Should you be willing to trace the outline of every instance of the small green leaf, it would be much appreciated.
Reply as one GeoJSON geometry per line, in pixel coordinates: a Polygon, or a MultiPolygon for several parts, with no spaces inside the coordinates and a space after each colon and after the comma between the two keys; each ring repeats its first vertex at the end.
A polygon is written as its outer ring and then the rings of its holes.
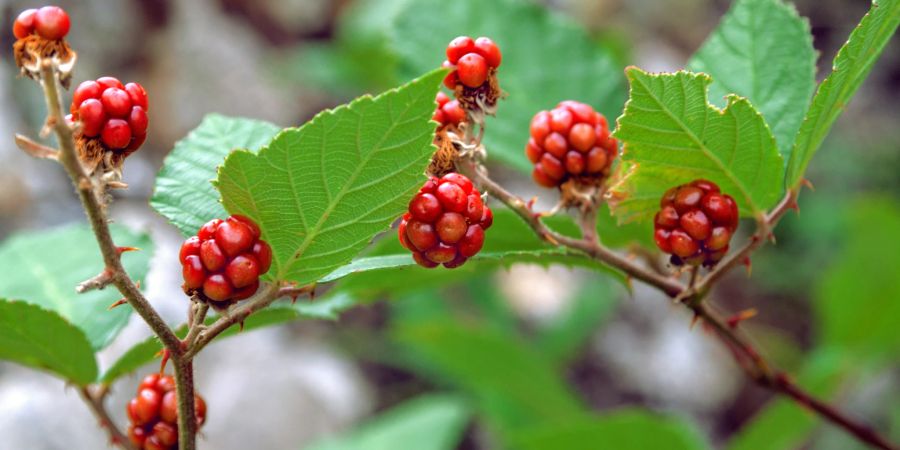
{"type": "Polygon", "coordinates": [[[579,416],[585,408],[554,368],[553,362],[526,342],[501,330],[449,322],[445,320],[405,323],[395,326],[392,334],[397,341],[411,350],[417,370],[423,370],[438,381],[449,382],[465,390],[477,399],[481,410],[501,432],[551,421],[562,421],[579,416]]]}
{"type": "Polygon", "coordinates": [[[220,202],[220,196],[211,183],[216,175],[216,168],[223,163],[227,155],[235,149],[245,149],[255,151],[270,141],[280,129],[276,125],[257,120],[228,117],[211,113],[205,117],[199,126],[178,143],[165,160],[156,180],[154,194],[150,201],[151,206],[164,216],[186,236],[194,235],[203,224],[211,219],[228,216],[220,202]]]}
{"type": "Polygon", "coordinates": [[[766,119],[771,128],[779,149],[785,160],[790,156],[792,146],[815,87],[815,53],[808,21],[800,17],[793,5],[787,5],[780,0],[739,0],[734,3],[719,25],[687,65],[692,71],[709,73],[713,79],[710,89],[711,100],[715,102],[731,93],[748,98],[766,119]]]}
{"type": "MultiPolygon", "coordinates": [[[[97,350],[104,348],[113,340],[127,323],[132,312],[131,307],[126,305],[108,311],[109,306],[122,296],[114,287],[79,294],[74,291],[77,284],[99,274],[104,268],[102,257],[91,229],[85,225],[78,224],[53,229],[17,234],[11,237],[0,246],[0,297],[18,298],[54,311],[85,332],[93,348],[97,350]]],[[[153,248],[149,235],[134,233],[120,226],[112,226],[111,231],[116,245],[138,247],[141,251],[124,253],[122,259],[123,265],[133,280],[140,281],[146,276],[153,248]]]]}
{"type": "Polygon", "coordinates": [[[520,432],[515,439],[515,448],[525,450],[563,449],[568,450],[592,450],[596,449],[635,450],[657,449],[676,450],[699,450],[711,448],[700,435],[695,427],[684,421],[657,415],[637,409],[626,409],[603,415],[587,415],[560,423],[542,425],[520,432]]]}
{"type": "Polygon", "coordinates": [[[395,450],[413,447],[417,450],[451,450],[456,448],[461,438],[470,415],[467,407],[463,400],[455,396],[449,395],[434,394],[421,396],[405,402],[372,418],[355,430],[332,439],[327,439],[309,446],[304,450],[395,450]]]}
{"type": "Polygon", "coordinates": [[[274,253],[271,275],[276,280],[289,280],[304,284],[314,281],[350,261],[379,233],[385,231],[393,221],[403,213],[410,197],[424,179],[422,174],[434,150],[432,143],[434,124],[430,119],[435,107],[434,97],[445,71],[437,70],[398,89],[392,90],[374,98],[365,96],[332,111],[324,111],[304,126],[279,133],[272,142],[257,154],[241,151],[232,153],[219,171],[217,185],[223,196],[224,205],[229,212],[247,215],[258,222],[274,253]]]}
{"type": "Polygon", "coordinates": [[[12,361],[31,367],[52,372],[71,382],[81,385],[87,385],[96,378],[97,368],[93,350],[83,331],[74,326],[58,314],[29,303],[0,299],[0,359],[12,361]]]}
{"type": "Polygon", "coordinates": [[[815,291],[815,304],[821,326],[821,345],[844,348],[853,353],[867,356],[871,358],[896,356],[900,350],[900,335],[897,331],[897,320],[900,316],[900,284],[898,278],[900,263],[900,241],[897,237],[897,232],[900,228],[900,210],[895,199],[885,198],[857,202],[848,214],[850,226],[842,234],[847,240],[842,251],[819,278],[820,282],[815,291]]]}
{"type": "Polygon", "coordinates": [[[533,169],[524,154],[530,121],[535,113],[555,107],[560,101],[570,99],[588,103],[611,119],[620,113],[625,94],[624,83],[619,66],[607,51],[591,39],[585,31],[571,21],[529,1],[517,0],[423,0],[410,3],[398,16],[390,39],[399,56],[401,75],[408,77],[440,66],[448,43],[458,35],[486,36],[494,40],[502,51],[503,59],[498,71],[501,88],[510,95],[499,103],[497,118],[488,118],[484,140],[490,156],[525,172],[533,169]]]}
{"type": "Polygon", "coordinates": [[[787,171],[787,187],[796,188],[801,182],[809,162],[828,134],[831,128],[869,73],[900,23],[900,0],[874,0],[870,10],[851,34],[848,40],[840,50],[834,60],[831,74],[822,82],[817,91],[796,138],[787,171]]]}
{"type": "Polygon", "coordinates": [[[708,179],[718,184],[724,192],[734,197],[744,215],[760,216],[780,198],[783,185],[783,164],[770,131],[762,117],[746,99],[730,94],[725,110],[721,110],[707,103],[707,89],[711,81],[710,76],[681,71],[673,74],[651,74],[634,67],[625,70],[631,87],[624,114],[619,118],[616,135],[625,145],[618,171],[618,180],[610,189],[612,197],[610,204],[614,214],[622,221],[651,217],[658,209],[659,200],[669,188],[699,178],[708,179]]]}
{"type": "MultiPolygon", "coordinates": [[[[284,323],[300,318],[336,320],[338,313],[352,306],[354,302],[350,296],[340,293],[335,293],[312,301],[300,300],[293,304],[285,301],[280,301],[265,309],[255,312],[246,319],[242,328],[238,325],[233,326],[217,336],[216,341],[246,331],[284,323]]],[[[159,340],[154,336],[147,339],[131,348],[124,354],[109,368],[105,372],[98,381],[106,384],[110,384],[122,376],[134,372],[155,359],[163,347],[159,340]]],[[[183,325],[176,330],[176,334],[183,338],[187,332],[187,327],[183,325]]],[[[209,317],[206,321],[207,325],[212,324],[217,317],[209,317]]]]}

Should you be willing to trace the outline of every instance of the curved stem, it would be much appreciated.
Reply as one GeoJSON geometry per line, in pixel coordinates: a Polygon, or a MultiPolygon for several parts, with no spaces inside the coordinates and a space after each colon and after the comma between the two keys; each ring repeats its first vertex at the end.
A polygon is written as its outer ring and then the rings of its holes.
{"type": "Polygon", "coordinates": [[[106,395],[108,392],[105,386],[100,386],[96,389],[92,389],[90,385],[79,388],[79,393],[94,415],[99,422],[101,428],[106,429],[109,435],[110,444],[118,447],[124,450],[137,450],[132,444],[129,438],[116,426],[105,407],[104,402],[106,395]]]}
{"type": "Polygon", "coordinates": [[[180,358],[176,360],[173,357],[174,375],[176,383],[176,392],[178,400],[178,418],[179,450],[194,450],[196,445],[196,439],[197,425],[195,409],[194,396],[193,362],[188,358],[180,358]]]}

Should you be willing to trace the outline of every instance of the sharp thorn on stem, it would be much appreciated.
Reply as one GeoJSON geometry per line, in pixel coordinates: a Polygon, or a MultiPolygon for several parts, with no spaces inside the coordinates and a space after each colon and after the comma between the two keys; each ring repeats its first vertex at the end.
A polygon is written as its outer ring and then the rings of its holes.
{"type": "Polygon", "coordinates": [[[120,299],[111,304],[107,309],[108,311],[127,303],[127,299],[123,297],[123,298],[120,299]]]}
{"type": "Polygon", "coordinates": [[[756,316],[759,312],[754,308],[750,308],[738,312],[727,319],[726,321],[729,327],[733,329],[737,327],[742,321],[747,320],[756,316]]]}

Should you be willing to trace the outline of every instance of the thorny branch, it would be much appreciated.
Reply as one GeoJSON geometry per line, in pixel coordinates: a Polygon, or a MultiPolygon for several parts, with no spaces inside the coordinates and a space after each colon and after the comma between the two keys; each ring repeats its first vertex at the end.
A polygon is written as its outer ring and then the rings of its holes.
{"type": "Polygon", "coordinates": [[[111,444],[116,446],[124,450],[137,450],[131,443],[127,436],[116,426],[105,407],[104,401],[108,392],[105,386],[98,386],[96,389],[86,386],[79,389],[79,393],[86,404],[87,404],[98,421],[101,428],[107,430],[111,444]]]}
{"type": "MultiPolygon", "coordinates": [[[[552,245],[565,247],[582,253],[600,262],[619,269],[630,277],[640,280],[658,289],[688,308],[714,330],[716,336],[735,351],[735,357],[750,378],[759,385],[785,396],[806,407],[873,447],[888,450],[897,448],[869,426],[849,417],[832,406],[816,399],[795,384],[783,373],[773,371],[772,366],[755,348],[750,340],[711,311],[702,301],[713,285],[732,269],[748,260],[751,253],[771,238],[772,230],[787,211],[796,207],[798,191],[789,191],[774,209],[758,221],[757,229],[746,244],[721,262],[708,274],[701,278],[693,272],[691,281],[687,286],[653,268],[648,268],[618,254],[602,244],[596,230],[597,204],[592,205],[584,210],[578,218],[583,237],[577,239],[562,235],[547,227],[541,220],[543,214],[534,212],[524,200],[508,191],[489,177],[485,168],[472,156],[460,158],[457,162],[458,169],[467,175],[488,194],[506,205],[529,225],[538,237],[552,245]]],[[[478,143],[462,143],[470,146],[478,143]]]]}
{"type": "MultiPolygon", "coordinates": [[[[41,81],[48,110],[46,125],[56,134],[60,147],[55,157],[71,178],[90,223],[105,263],[104,271],[83,287],[100,287],[110,284],[115,285],[125,299],[150,327],[169,352],[175,371],[179,409],[179,443],[181,450],[195,450],[196,423],[194,419],[194,390],[191,360],[185,357],[181,341],[153,308],[121,264],[121,249],[115,245],[111,236],[105,211],[99,195],[100,188],[88,174],[78,158],[72,129],[64,119],[59,89],[58,72],[51,61],[45,61],[41,67],[41,81]]],[[[30,154],[41,153],[54,155],[47,150],[35,146],[27,139],[17,139],[18,144],[30,154]]]]}

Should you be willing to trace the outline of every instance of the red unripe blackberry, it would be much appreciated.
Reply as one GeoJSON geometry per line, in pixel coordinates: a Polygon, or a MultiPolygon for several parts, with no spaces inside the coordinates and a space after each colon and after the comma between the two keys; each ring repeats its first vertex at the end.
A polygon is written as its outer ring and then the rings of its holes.
{"type": "Polygon", "coordinates": [[[264,241],[260,240],[261,230],[253,220],[245,216],[235,215],[225,220],[214,219],[201,226],[196,236],[189,237],[182,245],[178,258],[182,264],[185,292],[189,294],[197,294],[203,299],[218,302],[230,302],[244,299],[253,295],[259,287],[259,277],[269,271],[273,255],[271,247],[264,241]]]}
{"type": "Polygon", "coordinates": [[[34,30],[34,17],[38,11],[37,9],[26,9],[20,13],[14,21],[13,32],[16,39],[23,39],[29,36],[34,30]]]}
{"type": "Polygon", "coordinates": [[[548,188],[559,186],[571,178],[601,178],[607,175],[618,150],[618,142],[610,137],[606,119],[588,105],[568,100],[559,103],[552,111],[539,111],[533,118],[530,125],[530,137],[525,149],[526,156],[535,166],[532,175],[535,183],[548,188]]]}
{"type": "Polygon", "coordinates": [[[475,40],[475,51],[479,54],[484,57],[489,67],[499,67],[502,61],[502,55],[499,48],[490,38],[484,37],[480,37],[475,40]]]}
{"type": "Polygon", "coordinates": [[[437,107],[432,118],[440,124],[438,128],[450,125],[457,126],[466,120],[466,113],[457,100],[451,100],[444,92],[439,92],[436,97],[437,107]]]}
{"type": "Polygon", "coordinates": [[[729,242],[738,224],[738,207],[731,196],[721,193],[717,185],[707,180],[696,180],[691,183],[675,187],[666,191],[661,200],[661,208],[654,218],[654,240],[662,252],[672,254],[672,262],[677,265],[685,264],[713,266],[724,256],[728,249],[729,242]]]}
{"type": "Polygon", "coordinates": [[[68,15],[63,9],[56,6],[46,6],[37,10],[33,17],[34,31],[43,38],[50,40],[60,40],[68,34],[70,27],[70,20],[68,15]]]}
{"type": "MultiPolygon", "coordinates": [[[[127,405],[126,409],[130,423],[127,433],[130,441],[138,448],[144,450],[156,449],[169,450],[177,450],[178,440],[178,419],[177,396],[175,390],[175,383],[172,376],[153,374],[144,378],[139,385],[137,397],[131,399],[127,405]]],[[[195,419],[199,427],[205,422],[206,412],[206,404],[201,396],[194,394],[195,419]]]]}
{"type": "Polygon", "coordinates": [[[125,120],[119,119],[109,119],[103,127],[101,134],[101,140],[107,148],[114,150],[118,150],[126,148],[131,143],[132,134],[130,126],[125,120]]]}
{"type": "Polygon", "coordinates": [[[461,83],[466,86],[472,88],[476,88],[484,84],[488,76],[488,66],[484,58],[480,55],[476,53],[468,53],[458,60],[457,67],[458,76],[461,83]]]}
{"type": "Polygon", "coordinates": [[[451,64],[455,64],[465,55],[476,51],[476,46],[471,37],[465,36],[460,36],[454,39],[447,45],[446,52],[447,59],[451,64]]]}
{"type": "Polygon", "coordinates": [[[493,221],[492,211],[483,201],[479,192],[467,177],[456,173],[450,173],[440,178],[432,178],[426,182],[410,203],[409,211],[402,216],[398,229],[398,236],[402,245],[413,253],[414,260],[422,267],[433,268],[443,264],[447,268],[454,268],[464,264],[466,260],[479,252],[484,244],[484,230],[490,227],[493,221]]]}
{"type": "Polygon", "coordinates": [[[126,155],[132,151],[137,150],[145,140],[149,121],[147,116],[148,104],[146,92],[138,83],[129,83],[126,88],[118,79],[111,77],[102,77],[94,81],[85,81],[76,88],[70,108],[74,120],[79,120],[82,124],[81,134],[86,138],[98,138],[105,149],[113,151],[125,151],[126,155]]]}
{"type": "Polygon", "coordinates": [[[460,36],[450,42],[446,50],[447,60],[441,65],[454,70],[444,79],[445,86],[452,90],[460,83],[469,88],[477,88],[483,85],[490,75],[491,69],[495,69],[502,63],[502,55],[497,45],[489,38],[481,37],[473,41],[469,36],[460,36]]]}

